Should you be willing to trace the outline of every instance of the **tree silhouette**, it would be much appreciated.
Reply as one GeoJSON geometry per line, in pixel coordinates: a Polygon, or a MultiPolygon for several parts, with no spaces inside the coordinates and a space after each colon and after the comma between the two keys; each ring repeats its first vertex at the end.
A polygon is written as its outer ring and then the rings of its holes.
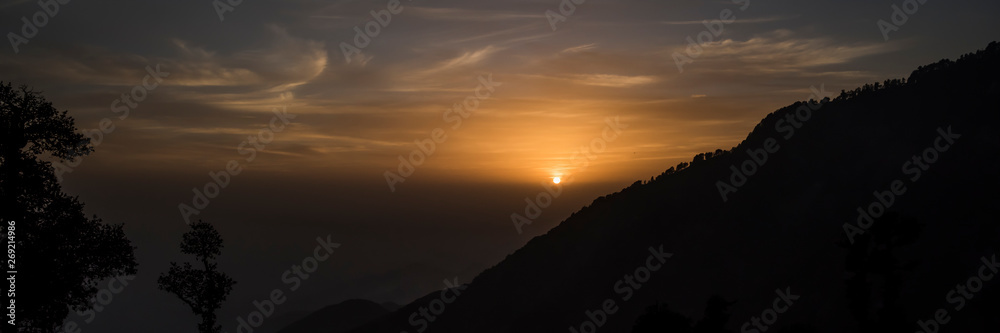
{"type": "Polygon", "coordinates": [[[212,225],[199,221],[190,225],[192,230],[185,233],[181,245],[181,253],[194,255],[202,265],[202,269],[195,269],[191,263],[180,265],[172,261],[169,271],[158,278],[158,285],[160,289],[176,295],[191,308],[194,313],[201,317],[202,321],[198,327],[200,333],[214,333],[221,332],[221,325],[217,325],[215,311],[221,307],[221,303],[226,299],[236,282],[226,274],[218,271],[214,258],[220,254],[223,246],[223,241],[220,235],[212,225]]]}
{"type": "Polygon", "coordinates": [[[45,285],[40,288],[27,287],[20,290],[30,290],[30,297],[17,297],[18,332],[52,332],[61,324],[71,308],[82,311],[88,308],[88,300],[96,296],[98,282],[111,277],[136,273],[135,249],[125,236],[122,225],[105,225],[98,217],[87,218],[83,212],[83,204],[62,192],[51,162],[42,159],[54,159],[62,163],[93,151],[89,140],[75,131],[74,119],[64,111],[59,111],[40,94],[24,86],[15,88],[9,83],[0,82],[0,160],[0,219],[5,227],[12,220],[16,228],[15,246],[17,251],[16,265],[19,281],[45,285]]]}

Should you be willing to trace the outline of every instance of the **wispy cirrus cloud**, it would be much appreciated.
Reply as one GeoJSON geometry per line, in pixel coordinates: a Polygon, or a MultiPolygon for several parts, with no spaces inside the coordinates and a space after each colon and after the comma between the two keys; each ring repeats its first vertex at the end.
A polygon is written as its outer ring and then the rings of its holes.
{"type": "Polygon", "coordinates": [[[524,12],[505,10],[491,10],[451,7],[452,8],[438,7],[428,7],[414,6],[407,9],[409,11],[408,15],[416,16],[426,20],[449,21],[467,21],[476,22],[499,21],[545,19],[544,14],[539,12],[524,12]]]}
{"type": "MultiPolygon", "coordinates": [[[[850,63],[865,57],[893,52],[899,49],[900,43],[865,42],[845,43],[826,37],[803,37],[785,28],[758,34],[745,40],[725,39],[705,44],[698,62],[703,65],[694,68],[706,71],[726,71],[735,70],[756,73],[787,73],[802,72],[817,73],[817,67],[850,63]]],[[[678,45],[669,52],[685,52],[688,45],[678,45]]],[[[848,75],[855,71],[847,71],[848,75]]]]}
{"type": "Polygon", "coordinates": [[[606,74],[581,74],[572,76],[571,80],[576,83],[595,86],[622,88],[653,83],[657,81],[654,76],[640,75],[633,76],[606,74]]]}
{"type": "Polygon", "coordinates": [[[574,53],[586,51],[596,48],[597,43],[591,43],[589,44],[581,45],[567,48],[561,51],[563,53],[574,53]]]}
{"type": "MultiPolygon", "coordinates": [[[[800,17],[797,15],[790,15],[788,16],[775,16],[751,18],[736,18],[731,24],[744,24],[765,23],[782,21],[794,19],[800,17]]],[[[707,20],[680,20],[676,21],[660,21],[659,24],[668,25],[702,25],[707,20]]]]}

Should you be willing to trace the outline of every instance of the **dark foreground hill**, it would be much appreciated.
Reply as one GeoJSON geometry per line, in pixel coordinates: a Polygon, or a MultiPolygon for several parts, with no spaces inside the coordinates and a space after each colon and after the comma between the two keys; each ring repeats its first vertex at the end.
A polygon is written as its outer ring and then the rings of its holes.
{"type": "Polygon", "coordinates": [[[767,116],[736,148],[704,154],[653,179],[600,198],[475,278],[450,304],[436,292],[354,330],[358,333],[436,332],[629,332],[650,306],[660,304],[654,314],[643,316],[637,332],[684,332],[689,324],[701,332],[817,331],[822,332],[920,332],[994,332],[1000,325],[1000,278],[990,282],[997,268],[991,264],[1000,244],[999,190],[1000,182],[1000,44],[993,43],[985,50],[919,68],[909,78],[866,86],[825,101],[792,104],[767,116]],[[706,305],[713,295],[720,295],[706,311],[706,305]]]}

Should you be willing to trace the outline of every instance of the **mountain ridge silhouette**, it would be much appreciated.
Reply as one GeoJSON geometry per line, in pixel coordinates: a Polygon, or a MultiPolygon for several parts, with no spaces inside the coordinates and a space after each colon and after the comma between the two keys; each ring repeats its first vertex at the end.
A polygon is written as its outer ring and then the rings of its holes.
{"type": "MultiPolygon", "coordinates": [[[[846,278],[860,274],[848,265],[845,224],[856,224],[859,209],[879,199],[873,193],[888,190],[895,179],[906,183],[906,189],[866,233],[875,236],[877,226],[889,226],[889,216],[918,222],[922,227],[911,243],[889,251],[891,259],[917,263],[905,269],[881,269],[899,275],[898,281],[869,274],[864,283],[872,288],[871,298],[860,312],[892,330],[919,331],[917,321],[932,318],[936,309],[952,307],[944,299],[949,289],[974,274],[981,257],[995,254],[1000,241],[996,209],[1000,145],[1000,78],[1000,44],[992,42],[983,50],[917,68],[907,79],[867,85],[824,101],[787,140],[776,128],[780,120],[809,103],[797,102],[766,115],[738,146],[701,155],[648,181],[638,181],[620,191],[600,197],[478,275],[426,328],[433,332],[569,332],[594,319],[588,316],[610,298],[617,308],[596,331],[601,332],[629,332],[644,309],[660,302],[686,317],[697,319],[711,294],[735,301],[726,329],[735,331],[770,307],[776,290],[788,290],[802,297],[777,318],[772,329],[808,324],[820,332],[870,332],[872,323],[860,318],[854,289],[848,288],[846,278]],[[716,182],[730,180],[732,169],[753,158],[746,151],[762,148],[770,137],[780,146],[724,202],[716,182]],[[625,301],[615,283],[646,264],[650,249],[660,247],[674,255],[625,301]],[[905,163],[929,149],[946,128],[960,136],[914,181],[907,181],[905,163]],[[899,312],[898,318],[884,314],[899,312]]],[[[1000,286],[986,286],[962,311],[953,311],[947,330],[985,332],[1000,325],[1000,286]]],[[[409,322],[413,312],[438,298],[436,291],[354,329],[352,333],[419,331],[409,322]]]]}

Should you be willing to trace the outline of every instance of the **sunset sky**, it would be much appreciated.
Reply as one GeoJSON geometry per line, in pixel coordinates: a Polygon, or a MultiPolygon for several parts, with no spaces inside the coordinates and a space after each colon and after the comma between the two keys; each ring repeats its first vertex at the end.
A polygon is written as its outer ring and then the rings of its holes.
{"type": "MultiPolygon", "coordinates": [[[[340,43],[354,44],[355,30],[374,20],[370,12],[386,10],[388,1],[244,1],[220,18],[211,1],[86,1],[64,3],[29,42],[0,51],[0,80],[32,86],[62,110],[68,110],[81,130],[96,129],[105,117],[115,125],[94,152],[63,178],[64,189],[87,204],[87,211],[111,223],[124,223],[140,264],[137,278],[84,331],[141,327],[150,332],[172,332],[194,324],[195,319],[178,299],[155,288],[155,280],[171,260],[186,260],[177,248],[186,226],[178,208],[233,159],[244,169],[196,217],[217,225],[226,242],[221,264],[239,283],[221,313],[223,328],[232,332],[236,318],[252,310],[251,301],[282,285],[281,273],[310,253],[317,237],[330,237],[343,245],[278,311],[309,311],[353,297],[404,303],[442,286],[441,280],[457,277],[464,283],[597,197],[658,174],[696,154],[736,146],[768,112],[811,96],[811,87],[822,88],[832,96],[867,83],[908,76],[915,67],[976,50],[999,38],[998,1],[927,1],[885,40],[876,22],[890,19],[897,1],[585,1],[553,29],[545,11],[560,12],[558,0],[477,1],[407,0],[361,51],[346,59],[340,43]],[[518,234],[509,219],[553,177],[569,175],[575,180],[536,222],[518,234]],[[438,128],[448,136],[413,174],[390,190],[385,175],[438,128]],[[725,9],[736,18],[679,72],[673,54],[686,52],[687,40],[708,29],[701,21],[718,19],[725,9]],[[268,126],[276,107],[295,117],[250,161],[236,147],[268,126]],[[125,116],[113,110],[114,101],[143,83],[147,66],[171,73],[125,116]],[[447,111],[475,94],[483,76],[500,84],[455,129],[447,111]],[[581,170],[571,158],[604,134],[608,119],[617,118],[624,129],[581,170]]],[[[22,19],[42,10],[36,0],[0,0],[0,23],[5,35],[22,34],[22,19]]]]}

